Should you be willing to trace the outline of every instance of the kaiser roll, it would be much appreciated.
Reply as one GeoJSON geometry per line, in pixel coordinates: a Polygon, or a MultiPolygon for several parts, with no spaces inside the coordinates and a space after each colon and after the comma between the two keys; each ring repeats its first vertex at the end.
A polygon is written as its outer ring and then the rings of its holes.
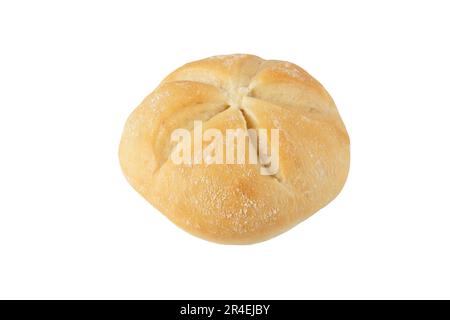
{"type": "Polygon", "coordinates": [[[269,239],[291,228],[323,207],[336,197],[344,185],[349,169],[349,138],[333,100],[321,84],[300,67],[288,62],[262,59],[252,55],[239,54],[212,57],[186,64],[166,77],[161,83],[132,113],[126,122],[119,149],[119,157],[123,172],[134,189],[179,227],[201,238],[224,244],[249,244],[269,239]],[[238,138],[224,141],[230,129],[245,133],[246,153],[239,159],[238,138]],[[188,149],[180,148],[181,140],[173,140],[174,134],[179,128],[188,132],[188,149]],[[174,151],[192,153],[192,161],[177,162],[173,160],[174,151]],[[235,161],[219,161],[219,155],[228,151],[227,147],[231,147],[235,161]],[[268,166],[267,159],[278,162],[272,171],[264,171],[268,166]],[[267,141],[266,149],[254,138],[267,141]],[[251,154],[257,154],[256,162],[248,160],[251,154]],[[214,134],[206,137],[207,129],[212,129],[214,134]],[[193,135],[204,134],[199,139],[193,135]]]}

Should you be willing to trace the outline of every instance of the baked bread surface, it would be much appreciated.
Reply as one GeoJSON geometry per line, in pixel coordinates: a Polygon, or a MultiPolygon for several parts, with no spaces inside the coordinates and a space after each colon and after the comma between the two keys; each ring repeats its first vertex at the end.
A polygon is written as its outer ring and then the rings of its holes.
{"type": "Polygon", "coordinates": [[[343,187],[348,173],[350,159],[348,135],[333,100],[321,84],[301,68],[289,62],[262,59],[257,56],[239,54],[213,57],[189,63],[174,71],[135,109],[126,122],[119,149],[119,157],[123,172],[134,189],[178,226],[192,234],[211,241],[229,244],[246,244],[266,240],[287,230],[307,218],[334,199],[343,187]],[[202,120],[203,129],[216,128],[225,134],[225,129],[279,129],[279,171],[273,175],[261,175],[261,164],[176,164],[169,158],[174,146],[170,135],[177,127],[192,130],[196,120],[202,120]]]}

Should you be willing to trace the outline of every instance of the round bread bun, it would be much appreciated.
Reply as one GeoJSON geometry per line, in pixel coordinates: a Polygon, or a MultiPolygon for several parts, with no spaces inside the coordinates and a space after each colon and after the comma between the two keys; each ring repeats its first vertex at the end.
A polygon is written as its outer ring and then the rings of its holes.
{"type": "Polygon", "coordinates": [[[291,228],[322,208],[337,196],[344,184],[348,174],[350,158],[348,134],[331,97],[320,83],[301,68],[289,62],[262,59],[254,55],[236,54],[212,57],[186,64],[166,77],[158,87],[133,111],[126,123],[120,145],[119,156],[123,172],[134,189],[178,226],[194,235],[210,241],[227,244],[249,244],[269,239],[291,228]],[[171,139],[171,134],[175,129],[183,128],[193,132],[194,121],[202,121],[202,129],[215,128],[225,135],[227,129],[279,129],[279,167],[276,173],[267,175],[261,174],[262,163],[227,164],[205,163],[189,163],[177,164],[171,161],[171,153],[176,145],[171,139]]]}

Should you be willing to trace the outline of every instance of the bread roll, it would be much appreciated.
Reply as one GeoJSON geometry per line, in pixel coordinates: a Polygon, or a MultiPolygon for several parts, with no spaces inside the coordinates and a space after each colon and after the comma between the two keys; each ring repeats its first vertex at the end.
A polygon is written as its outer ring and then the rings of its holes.
{"type": "MultiPolygon", "coordinates": [[[[323,207],[336,197],[344,185],[349,169],[349,137],[332,99],[322,85],[300,67],[288,62],[262,59],[252,55],[237,54],[212,57],[186,64],[166,77],[162,82],[132,113],[126,123],[121,140],[119,154],[122,170],[133,188],[178,226],[192,234],[207,240],[227,244],[249,244],[269,239],[291,228],[323,207]],[[185,129],[193,138],[195,122],[202,124],[201,133],[214,129],[225,137],[227,129],[241,129],[245,132],[278,129],[278,167],[276,172],[264,174],[263,169],[268,165],[261,162],[264,150],[258,146],[249,134],[245,138],[249,150],[253,149],[258,155],[258,163],[212,163],[207,161],[191,162],[176,164],[171,157],[179,142],[171,140],[175,129],[185,129]]],[[[201,144],[203,152],[208,145],[204,135],[201,144]]],[[[268,137],[269,150],[274,138],[268,137]]],[[[249,158],[250,150],[244,157],[249,158]]]]}

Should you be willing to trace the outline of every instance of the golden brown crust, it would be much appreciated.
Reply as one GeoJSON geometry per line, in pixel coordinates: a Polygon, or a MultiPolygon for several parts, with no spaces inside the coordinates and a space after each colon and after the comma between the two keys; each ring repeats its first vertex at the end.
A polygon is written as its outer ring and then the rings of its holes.
{"type": "Polygon", "coordinates": [[[349,138],[332,99],[320,83],[299,67],[291,63],[280,61],[267,61],[253,55],[229,55],[213,57],[187,64],[166,77],[159,87],[145,99],[131,115],[126,123],[120,146],[119,156],[123,171],[132,186],[146,199],[177,225],[191,233],[208,240],[230,244],[254,243],[268,239],[290,228],[310,216],[337,196],[345,182],[349,167],[349,138]],[[193,129],[193,120],[203,120],[203,129],[216,128],[225,134],[225,129],[276,128],[280,130],[279,144],[280,162],[279,172],[273,176],[260,175],[258,164],[211,164],[177,165],[168,160],[171,148],[170,133],[177,128],[193,129]]]}

